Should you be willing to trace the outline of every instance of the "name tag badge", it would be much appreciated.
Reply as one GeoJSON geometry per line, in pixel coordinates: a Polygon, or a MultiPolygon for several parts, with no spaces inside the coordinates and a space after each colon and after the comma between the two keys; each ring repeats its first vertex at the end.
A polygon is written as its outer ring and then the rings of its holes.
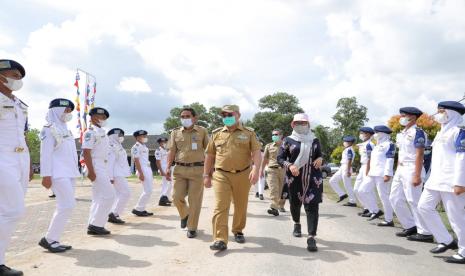
{"type": "Polygon", "coordinates": [[[196,143],[192,143],[192,150],[197,150],[198,148],[198,144],[196,143]]]}

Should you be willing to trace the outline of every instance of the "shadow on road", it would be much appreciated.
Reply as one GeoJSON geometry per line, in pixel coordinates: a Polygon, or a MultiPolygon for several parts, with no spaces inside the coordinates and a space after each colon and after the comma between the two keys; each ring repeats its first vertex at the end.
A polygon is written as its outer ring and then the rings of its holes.
{"type": "Polygon", "coordinates": [[[128,222],[124,225],[127,226],[129,226],[129,228],[139,230],[169,230],[176,229],[175,227],[165,226],[165,225],[149,223],[145,222],[139,223],[134,223],[128,222]]]}
{"type": "Polygon", "coordinates": [[[326,218],[330,219],[341,218],[347,217],[345,215],[335,214],[329,214],[321,213],[319,214],[320,218],[326,218]]]}
{"type": "Polygon", "coordinates": [[[138,235],[132,234],[130,235],[113,235],[112,234],[111,239],[121,244],[138,247],[148,247],[159,246],[170,247],[179,245],[177,242],[165,241],[157,237],[152,236],[138,235]]]}
{"type": "Polygon", "coordinates": [[[74,249],[63,255],[62,256],[76,259],[76,265],[85,267],[100,268],[108,268],[127,267],[138,268],[147,267],[153,264],[147,261],[137,260],[131,259],[131,257],[114,251],[106,250],[94,250],[78,249],[74,249]]]}

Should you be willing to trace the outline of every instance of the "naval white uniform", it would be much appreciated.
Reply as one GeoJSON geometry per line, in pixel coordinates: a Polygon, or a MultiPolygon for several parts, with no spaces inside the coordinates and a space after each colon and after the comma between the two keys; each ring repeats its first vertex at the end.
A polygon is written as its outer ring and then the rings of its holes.
{"type": "MultiPolygon", "coordinates": [[[[369,160],[370,160],[372,149],[373,151],[374,145],[371,141],[371,139],[370,139],[366,141],[357,145],[359,149],[359,151],[361,166],[354,185],[354,192],[358,200],[365,209],[367,209],[366,205],[363,201],[359,194],[361,185],[365,180],[367,177],[367,172],[366,172],[369,160]]],[[[374,191],[372,191],[372,197],[375,197],[374,191]]]]}
{"type": "Polygon", "coordinates": [[[127,179],[130,175],[130,169],[128,161],[128,156],[125,150],[122,145],[118,140],[118,134],[112,134],[109,138],[110,147],[108,160],[109,164],[109,174],[110,178],[113,182],[114,190],[115,188],[116,196],[115,201],[112,208],[112,213],[118,216],[122,214],[130,198],[130,191],[127,179]]]}
{"type": "MultiPolygon", "coordinates": [[[[165,173],[167,170],[169,166],[168,165],[168,152],[165,148],[161,147],[159,147],[155,152],[155,156],[156,160],[160,161],[161,167],[159,170],[165,173]]],[[[166,196],[169,200],[171,198],[172,190],[172,185],[170,180],[169,182],[165,176],[162,177],[161,193],[160,197],[166,196]]]]}
{"type": "Polygon", "coordinates": [[[143,174],[144,174],[143,189],[137,204],[134,209],[138,211],[146,211],[146,206],[149,201],[153,191],[153,174],[150,163],[149,158],[149,151],[148,147],[144,144],[138,142],[132,147],[131,151],[132,159],[138,158],[140,163],[143,174]]]}
{"type": "Polygon", "coordinates": [[[348,169],[352,174],[352,168],[348,168],[349,160],[353,162],[355,158],[355,153],[352,146],[351,146],[344,149],[342,153],[341,164],[339,170],[330,178],[329,182],[332,189],[338,194],[339,198],[347,193],[350,203],[356,203],[354,191],[352,184],[351,176],[347,176],[348,169]],[[346,192],[343,191],[339,184],[341,180],[344,185],[346,192]]]}

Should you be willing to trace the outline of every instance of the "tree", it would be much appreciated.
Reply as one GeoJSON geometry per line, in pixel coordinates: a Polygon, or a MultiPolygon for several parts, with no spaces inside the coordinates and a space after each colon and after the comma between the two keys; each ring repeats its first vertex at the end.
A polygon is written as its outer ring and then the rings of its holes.
{"type": "Polygon", "coordinates": [[[41,141],[39,137],[39,133],[40,133],[38,129],[32,129],[27,132],[26,137],[26,138],[30,152],[30,156],[32,163],[40,163],[40,147],[41,141]]]}
{"type": "Polygon", "coordinates": [[[360,127],[361,127],[368,121],[367,114],[367,109],[365,106],[357,104],[357,100],[354,96],[349,98],[342,98],[338,100],[337,105],[337,111],[333,117],[334,123],[337,129],[341,131],[341,135],[352,135],[357,136],[360,127]]]}
{"type": "Polygon", "coordinates": [[[299,105],[299,101],[295,96],[282,92],[277,92],[277,93],[263,97],[259,101],[259,107],[261,111],[255,114],[252,120],[248,122],[251,127],[255,129],[255,131],[259,137],[265,144],[271,142],[271,134],[274,129],[281,129],[284,136],[289,135],[292,131],[290,124],[293,118],[294,114],[303,113],[303,109],[299,105]]]}
{"type": "Polygon", "coordinates": [[[319,125],[313,129],[313,131],[315,135],[315,137],[319,139],[322,150],[322,153],[324,160],[329,161],[331,156],[332,150],[334,148],[331,144],[331,137],[330,139],[331,133],[331,129],[328,127],[324,127],[326,126],[319,125]]]}
{"type": "MultiPolygon", "coordinates": [[[[432,119],[428,114],[424,113],[417,121],[417,125],[423,129],[426,133],[428,137],[429,141],[432,141],[440,129],[440,124],[439,124],[432,119]]],[[[388,126],[393,130],[392,137],[395,140],[396,136],[403,128],[404,127],[399,124],[400,115],[393,115],[388,121],[388,126]]]]}
{"type": "Polygon", "coordinates": [[[179,118],[182,109],[186,107],[190,107],[195,110],[198,118],[198,125],[205,127],[210,131],[221,126],[222,126],[222,119],[220,115],[221,107],[212,107],[207,111],[206,107],[200,103],[196,102],[189,105],[185,105],[182,107],[175,107],[170,110],[170,117],[167,118],[164,124],[164,128],[166,132],[168,132],[177,127],[181,126],[181,122],[179,118]]]}

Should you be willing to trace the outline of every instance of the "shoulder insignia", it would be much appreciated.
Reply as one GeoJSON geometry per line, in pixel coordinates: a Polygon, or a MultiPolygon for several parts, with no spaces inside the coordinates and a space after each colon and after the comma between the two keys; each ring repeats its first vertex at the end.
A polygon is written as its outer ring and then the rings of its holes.
{"type": "Polygon", "coordinates": [[[215,133],[223,129],[223,127],[220,127],[212,131],[212,133],[215,133]]]}
{"type": "Polygon", "coordinates": [[[249,127],[245,127],[243,128],[252,132],[256,132],[255,131],[253,128],[249,127]]]}

